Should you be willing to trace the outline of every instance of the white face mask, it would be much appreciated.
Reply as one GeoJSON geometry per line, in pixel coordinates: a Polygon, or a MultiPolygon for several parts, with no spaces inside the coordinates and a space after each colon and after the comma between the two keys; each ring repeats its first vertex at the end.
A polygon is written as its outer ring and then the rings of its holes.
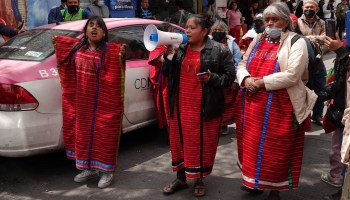
{"type": "Polygon", "coordinates": [[[104,0],[99,0],[98,2],[98,6],[102,7],[103,5],[104,7],[104,0]]]}

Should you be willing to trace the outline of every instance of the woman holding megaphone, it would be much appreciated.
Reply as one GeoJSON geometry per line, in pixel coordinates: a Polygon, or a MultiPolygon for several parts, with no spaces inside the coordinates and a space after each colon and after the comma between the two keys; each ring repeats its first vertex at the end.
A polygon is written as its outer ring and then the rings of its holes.
{"type": "Polygon", "coordinates": [[[181,189],[188,188],[187,179],[195,179],[194,188],[194,195],[198,197],[206,195],[206,191],[203,182],[203,178],[209,175],[212,170],[217,149],[218,142],[221,129],[222,115],[224,111],[225,99],[225,88],[231,84],[235,77],[232,66],[233,62],[232,55],[227,47],[208,38],[209,31],[212,24],[209,17],[204,15],[193,15],[187,22],[185,28],[185,33],[188,37],[188,43],[179,47],[177,51],[171,60],[167,56],[167,50],[164,56],[164,62],[162,70],[163,74],[169,77],[169,86],[168,102],[170,111],[169,130],[170,147],[172,156],[172,163],[173,171],[177,172],[177,177],[174,181],[163,188],[164,194],[171,194],[181,189]]]}

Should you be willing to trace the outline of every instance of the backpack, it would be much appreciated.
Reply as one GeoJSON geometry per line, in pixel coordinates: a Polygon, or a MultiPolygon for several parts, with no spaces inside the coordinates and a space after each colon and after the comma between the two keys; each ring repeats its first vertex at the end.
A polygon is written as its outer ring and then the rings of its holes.
{"type": "Polygon", "coordinates": [[[291,40],[291,47],[299,38],[303,38],[305,41],[307,45],[308,56],[309,62],[308,61],[309,80],[310,80],[316,72],[318,72],[320,64],[321,64],[322,60],[322,51],[321,46],[317,44],[312,42],[307,38],[301,35],[298,34],[294,36],[293,37],[291,40]]]}

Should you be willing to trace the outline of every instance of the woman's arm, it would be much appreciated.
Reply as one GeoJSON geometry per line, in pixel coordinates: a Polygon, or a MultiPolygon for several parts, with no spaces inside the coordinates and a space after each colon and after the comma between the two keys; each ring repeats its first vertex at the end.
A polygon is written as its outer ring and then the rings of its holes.
{"type": "Polygon", "coordinates": [[[306,43],[304,39],[300,38],[291,47],[287,64],[288,65],[286,70],[265,76],[263,78],[264,83],[266,90],[276,90],[290,87],[296,85],[301,78],[308,66],[308,55],[306,43]]]}
{"type": "Polygon", "coordinates": [[[228,86],[233,82],[235,78],[235,74],[233,68],[233,59],[232,54],[229,49],[226,46],[223,50],[222,48],[219,53],[222,54],[218,57],[220,58],[219,67],[219,72],[223,72],[220,74],[213,72],[210,73],[210,77],[206,84],[209,86],[213,87],[224,86],[228,86]]]}

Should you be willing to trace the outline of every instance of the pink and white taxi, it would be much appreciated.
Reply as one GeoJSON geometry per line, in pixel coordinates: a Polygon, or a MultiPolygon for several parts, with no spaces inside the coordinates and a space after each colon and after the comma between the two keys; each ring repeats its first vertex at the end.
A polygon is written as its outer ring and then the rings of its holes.
{"type": "MultiPolygon", "coordinates": [[[[56,59],[50,37],[54,34],[75,37],[81,37],[86,20],[82,20],[54,25],[47,25],[30,30],[13,38],[0,47],[0,156],[13,157],[20,157],[57,151],[63,148],[62,132],[61,93],[60,82],[56,66],[56,59]]],[[[127,44],[125,91],[125,108],[122,128],[124,133],[146,126],[156,121],[153,97],[150,90],[151,86],[147,61],[149,53],[143,43],[143,36],[146,26],[150,24],[161,24],[161,21],[126,18],[104,19],[109,30],[109,41],[127,44]]],[[[181,31],[179,27],[174,26],[175,30],[181,31]]]]}

